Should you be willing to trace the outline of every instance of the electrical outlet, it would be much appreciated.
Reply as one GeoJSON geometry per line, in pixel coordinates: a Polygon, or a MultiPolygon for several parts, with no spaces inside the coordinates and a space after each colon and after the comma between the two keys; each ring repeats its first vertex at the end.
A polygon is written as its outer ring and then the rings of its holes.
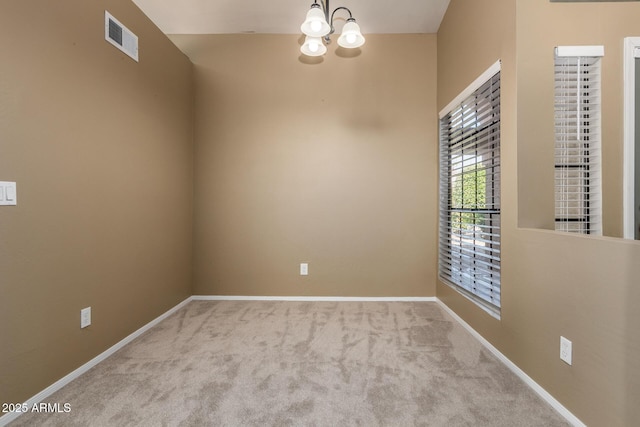
{"type": "Polygon", "coordinates": [[[572,342],[564,337],[560,336],[560,358],[565,362],[570,365],[572,365],[572,342]]]}
{"type": "Polygon", "coordinates": [[[81,310],[81,328],[83,328],[87,327],[92,324],[91,323],[91,307],[88,307],[81,310]]]}
{"type": "Polygon", "coordinates": [[[301,263],[300,266],[300,275],[301,275],[305,276],[308,275],[308,263],[301,263]]]}

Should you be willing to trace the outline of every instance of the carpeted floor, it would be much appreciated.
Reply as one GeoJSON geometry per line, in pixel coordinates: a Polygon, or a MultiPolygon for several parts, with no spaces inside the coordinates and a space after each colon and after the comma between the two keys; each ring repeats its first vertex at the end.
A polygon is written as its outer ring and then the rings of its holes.
{"type": "Polygon", "coordinates": [[[71,412],[52,414],[28,413],[16,420],[11,426],[415,426],[565,426],[565,421],[435,303],[356,302],[194,301],[90,371],[48,398],[47,402],[70,403],[71,412]]]}

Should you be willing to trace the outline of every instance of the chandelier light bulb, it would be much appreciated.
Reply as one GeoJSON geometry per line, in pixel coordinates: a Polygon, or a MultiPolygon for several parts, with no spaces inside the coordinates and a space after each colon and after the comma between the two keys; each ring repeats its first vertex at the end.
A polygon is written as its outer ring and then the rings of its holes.
{"type": "Polygon", "coordinates": [[[338,39],[338,43],[340,47],[347,48],[357,48],[361,46],[365,43],[365,39],[361,33],[359,26],[354,20],[356,19],[350,18],[344,26],[342,32],[342,33],[338,39]]]}
{"type": "Polygon", "coordinates": [[[301,26],[301,31],[306,35],[312,37],[321,37],[327,35],[331,31],[331,27],[327,21],[324,13],[320,6],[316,3],[314,3],[308,12],[305,20],[301,26]]]}
{"type": "Polygon", "coordinates": [[[320,56],[326,53],[327,49],[320,37],[313,37],[307,36],[303,44],[300,49],[303,54],[309,56],[320,56]]]}
{"type": "Polygon", "coordinates": [[[310,23],[310,27],[312,30],[313,31],[317,33],[318,32],[322,29],[322,23],[319,21],[315,20],[310,23]]]}

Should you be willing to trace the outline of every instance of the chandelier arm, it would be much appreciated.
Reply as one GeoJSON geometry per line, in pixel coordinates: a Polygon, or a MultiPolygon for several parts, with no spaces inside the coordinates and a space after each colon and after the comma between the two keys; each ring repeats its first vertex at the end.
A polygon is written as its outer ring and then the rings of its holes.
{"type": "Polygon", "coordinates": [[[335,13],[339,10],[346,10],[349,14],[349,19],[353,19],[353,17],[351,11],[347,7],[341,6],[342,7],[338,7],[332,12],[331,17],[331,21],[330,23],[333,28],[333,22],[335,13]]]}
{"type": "Polygon", "coordinates": [[[326,0],[327,8],[325,12],[327,16],[327,22],[329,23],[330,27],[330,31],[324,38],[327,43],[331,42],[330,41],[330,36],[335,32],[335,28],[333,22],[335,13],[339,10],[346,10],[349,14],[349,16],[348,21],[353,20],[352,14],[350,10],[346,7],[342,6],[337,8],[332,11],[330,20],[329,21],[328,14],[328,4],[329,0],[326,0]]]}

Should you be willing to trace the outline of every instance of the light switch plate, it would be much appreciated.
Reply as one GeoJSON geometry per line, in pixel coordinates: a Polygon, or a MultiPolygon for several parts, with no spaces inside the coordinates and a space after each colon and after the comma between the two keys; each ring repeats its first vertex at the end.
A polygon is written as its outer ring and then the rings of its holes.
{"type": "Polygon", "coordinates": [[[17,191],[16,182],[0,181],[0,206],[10,206],[17,205],[17,191]]]}

